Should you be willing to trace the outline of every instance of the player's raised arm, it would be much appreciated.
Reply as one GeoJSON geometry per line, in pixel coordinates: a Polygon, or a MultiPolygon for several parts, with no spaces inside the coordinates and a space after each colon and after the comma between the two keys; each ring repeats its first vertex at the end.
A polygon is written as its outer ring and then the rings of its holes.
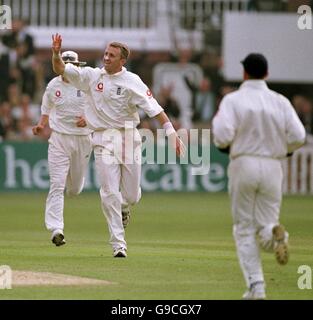
{"type": "Polygon", "coordinates": [[[60,54],[62,43],[62,36],[57,33],[54,35],[52,35],[52,51],[53,53],[52,58],[52,62],[53,70],[56,74],[61,75],[64,73],[65,65],[61,57],[61,52],[60,54]]]}

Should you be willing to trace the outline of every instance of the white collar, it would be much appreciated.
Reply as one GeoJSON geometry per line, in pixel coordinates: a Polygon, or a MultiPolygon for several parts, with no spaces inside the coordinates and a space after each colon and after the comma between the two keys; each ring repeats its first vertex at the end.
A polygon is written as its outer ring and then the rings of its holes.
{"type": "Polygon", "coordinates": [[[240,88],[246,88],[246,87],[250,88],[261,89],[268,88],[267,84],[266,84],[265,80],[253,79],[248,79],[250,80],[246,80],[241,84],[240,88]]]}
{"type": "Polygon", "coordinates": [[[113,74],[108,74],[104,67],[101,69],[103,75],[104,74],[111,76],[117,76],[122,74],[128,70],[123,66],[121,71],[118,72],[113,74]]]}

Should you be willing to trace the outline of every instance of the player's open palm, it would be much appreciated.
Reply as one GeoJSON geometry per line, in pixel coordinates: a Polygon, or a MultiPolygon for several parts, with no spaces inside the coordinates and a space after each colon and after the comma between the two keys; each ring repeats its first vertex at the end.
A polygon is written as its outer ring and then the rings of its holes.
{"type": "Polygon", "coordinates": [[[52,35],[52,49],[53,53],[58,54],[60,53],[62,44],[62,39],[61,34],[60,36],[57,32],[55,35],[52,35]]]}

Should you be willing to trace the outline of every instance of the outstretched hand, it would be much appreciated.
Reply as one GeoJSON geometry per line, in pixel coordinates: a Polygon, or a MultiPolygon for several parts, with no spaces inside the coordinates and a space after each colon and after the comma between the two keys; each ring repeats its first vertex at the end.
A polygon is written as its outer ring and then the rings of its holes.
{"type": "Polygon", "coordinates": [[[62,36],[57,33],[54,35],[52,35],[52,50],[54,54],[59,54],[61,50],[62,42],[62,36]]]}
{"type": "Polygon", "coordinates": [[[55,35],[52,35],[52,53],[53,51],[52,60],[52,64],[53,70],[56,74],[61,75],[63,75],[65,69],[65,65],[61,57],[60,50],[61,52],[62,41],[62,37],[60,34],[56,33],[55,35]]]}

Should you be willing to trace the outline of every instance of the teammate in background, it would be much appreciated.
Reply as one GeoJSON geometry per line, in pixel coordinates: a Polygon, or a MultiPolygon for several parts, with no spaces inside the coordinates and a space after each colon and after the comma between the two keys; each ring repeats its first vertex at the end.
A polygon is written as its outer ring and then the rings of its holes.
{"type": "Polygon", "coordinates": [[[237,91],[226,95],[221,102],[218,113],[213,120],[213,132],[215,145],[222,150],[230,153],[230,162],[228,170],[230,195],[233,220],[233,232],[240,264],[248,289],[242,299],[266,299],[265,285],[260,256],[259,245],[268,252],[274,250],[278,263],[283,265],[288,262],[288,234],[283,226],[279,224],[279,217],[282,198],[282,184],[283,176],[281,160],[303,145],[305,141],[305,130],[291,104],[287,98],[269,89],[264,79],[268,76],[268,64],[264,55],[251,53],[242,62],[244,69],[243,75],[244,81],[237,91]]]}
{"type": "Polygon", "coordinates": [[[71,64],[65,65],[61,58],[60,54],[62,38],[57,34],[52,37],[52,47],[53,55],[52,60],[53,68],[56,73],[65,77],[77,88],[86,92],[90,103],[85,111],[87,125],[94,131],[92,141],[94,146],[95,164],[101,187],[100,192],[102,208],[107,221],[110,235],[110,244],[112,245],[114,257],[126,257],[127,245],[125,239],[125,228],[129,220],[130,214],[129,206],[138,202],[141,197],[140,179],[141,175],[141,136],[136,128],[140,121],[137,108],[142,108],[148,116],[157,119],[166,131],[170,142],[176,149],[177,155],[183,155],[185,147],[162,108],[153,97],[149,89],[136,74],[127,71],[124,66],[130,53],[128,47],[122,43],[112,42],[107,45],[103,57],[104,68],[79,68],[71,64]],[[122,143],[125,151],[122,155],[114,151],[119,149],[122,143]]]}
{"type": "MultiPolygon", "coordinates": [[[[46,202],[45,217],[45,223],[48,230],[52,232],[51,240],[57,246],[65,244],[64,233],[64,220],[63,216],[64,204],[64,190],[66,186],[67,195],[77,195],[82,191],[84,183],[84,178],[92,149],[90,133],[92,131],[86,127],[86,123],[84,117],[84,110],[87,102],[85,94],[80,90],[76,89],[64,76],[58,76],[50,81],[45,91],[42,102],[41,111],[41,117],[37,125],[33,127],[33,134],[36,135],[40,134],[48,122],[52,131],[49,141],[48,155],[48,159],[50,182],[50,188],[46,202]]],[[[85,64],[84,62],[79,62],[77,53],[71,51],[67,51],[62,54],[62,60],[66,64],[71,64],[77,66],[81,66],[85,64]]]]}

